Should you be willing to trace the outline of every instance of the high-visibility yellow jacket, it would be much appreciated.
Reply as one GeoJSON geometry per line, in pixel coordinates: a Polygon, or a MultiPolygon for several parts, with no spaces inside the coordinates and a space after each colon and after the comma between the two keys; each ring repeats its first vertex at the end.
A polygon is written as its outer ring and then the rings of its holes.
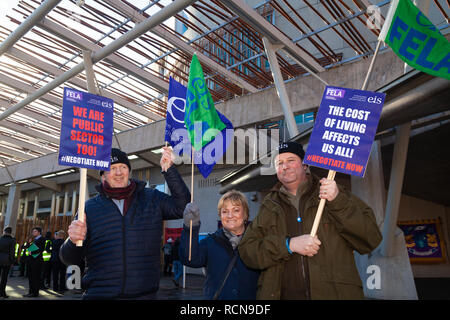
{"type": "Polygon", "coordinates": [[[49,238],[45,243],[45,250],[43,252],[43,261],[46,262],[50,261],[52,248],[52,242],[49,238]]]}

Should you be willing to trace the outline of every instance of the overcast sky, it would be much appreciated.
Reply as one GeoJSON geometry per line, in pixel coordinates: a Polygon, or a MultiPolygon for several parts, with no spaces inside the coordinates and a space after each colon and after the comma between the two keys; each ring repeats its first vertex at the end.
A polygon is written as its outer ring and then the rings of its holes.
{"type": "Polygon", "coordinates": [[[20,0],[1,0],[0,3],[0,24],[2,24],[4,17],[5,19],[6,14],[10,12],[13,7],[16,6],[19,1],[20,0]]]}

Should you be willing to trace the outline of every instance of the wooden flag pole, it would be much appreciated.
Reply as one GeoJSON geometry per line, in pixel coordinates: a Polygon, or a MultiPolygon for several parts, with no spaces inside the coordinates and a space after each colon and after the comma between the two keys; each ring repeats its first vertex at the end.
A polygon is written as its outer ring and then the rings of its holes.
{"type": "MultiPolygon", "coordinates": [[[[87,169],[85,168],[80,168],[80,188],[79,193],[78,214],[78,220],[84,222],[85,222],[85,202],[86,194],[87,174],[87,169]]],[[[83,244],[83,240],[79,240],[75,243],[77,247],[81,247],[83,244]]]]}
{"type": "MultiPolygon", "coordinates": [[[[194,149],[192,145],[191,158],[191,203],[193,203],[194,197],[194,149]]],[[[192,238],[192,218],[190,221],[190,228],[189,247],[189,261],[191,261],[191,256],[192,238]]]]}
{"type": "Polygon", "coordinates": [[[366,90],[375,62],[381,45],[382,41],[379,40],[377,43],[373,58],[372,59],[365,79],[362,86],[361,90],[366,90]]]}
{"type": "Polygon", "coordinates": [[[195,201],[194,200],[194,148],[192,147],[191,165],[191,202],[195,201]]]}
{"type": "MultiPolygon", "coordinates": [[[[310,235],[315,238],[318,228],[321,218],[323,211],[325,205],[326,199],[321,199],[319,205],[315,218],[312,229],[310,235]]],[[[329,180],[334,180],[336,172],[337,171],[331,170],[329,170],[327,178],[329,180]]]]}
{"type": "MultiPolygon", "coordinates": [[[[194,199],[194,149],[192,145],[191,165],[191,203],[193,203],[194,199]]],[[[190,230],[189,249],[189,261],[191,261],[191,256],[192,238],[192,218],[190,221],[190,230]]]]}

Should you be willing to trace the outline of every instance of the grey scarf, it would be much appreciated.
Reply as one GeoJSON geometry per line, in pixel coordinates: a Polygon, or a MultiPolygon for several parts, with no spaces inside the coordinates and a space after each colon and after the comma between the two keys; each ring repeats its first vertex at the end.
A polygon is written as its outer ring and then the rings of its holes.
{"type": "Polygon", "coordinates": [[[243,235],[242,234],[238,236],[233,234],[233,233],[224,228],[223,228],[225,236],[227,237],[234,250],[238,245],[241,240],[243,235]]]}

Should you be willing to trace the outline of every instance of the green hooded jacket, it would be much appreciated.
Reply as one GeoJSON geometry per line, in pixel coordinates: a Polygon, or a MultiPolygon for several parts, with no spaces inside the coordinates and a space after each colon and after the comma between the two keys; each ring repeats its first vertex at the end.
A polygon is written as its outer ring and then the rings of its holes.
{"type": "MultiPolygon", "coordinates": [[[[307,261],[309,270],[310,293],[312,299],[364,299],[362,284],[354,260],[353,250],[361,254],[368,254],[378,246],[382,238],[372,210],[361,200],[339,185],[339,194],[332,202],[327,201],[322,216],[318,230],[317,235],[321,243],[318,253],[312,257],[305,257],[307,261]]],[[[247,229],[245,234],[239,246],[240,257],[248,267],[261,270],[261,274],[258,281],[257,299],[280,299],[282,275],[285,262],[289,260],[291,256],[286,247],[286,234],[285,211],[290,210],[297,211],[284,193],[280,192],[281,183],[278,183],[264,199],[257,216],[247,229]]],[[[309,234],[312,227],[319,203],[319,180],[316,176],[307,174],[308,179],[301,187],[299,212],[302,219],[304,233],[309,234]]]]}

